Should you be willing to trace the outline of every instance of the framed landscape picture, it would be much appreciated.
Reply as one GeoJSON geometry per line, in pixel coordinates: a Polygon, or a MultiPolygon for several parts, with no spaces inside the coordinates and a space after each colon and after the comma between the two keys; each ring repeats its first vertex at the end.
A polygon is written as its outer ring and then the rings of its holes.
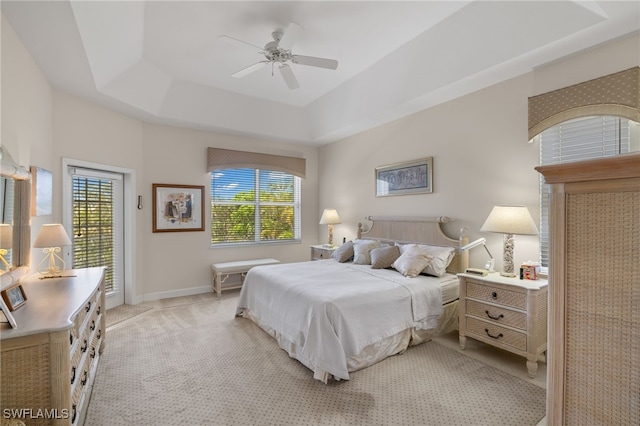
{"type": "Polygon", "coordinates": [[[413,161],[377,167],[375,170],[376,194],[377,197],[426,193],[432,193],[433,187],[433,157],[429,157],[413,161]]]}
{"type": "Polygon", "coordinates": [[[203,220],[204,212],[204,186],[183,185],[169,184],[153,184],[153,232],[204,231],[204,224],[203,220]]]}

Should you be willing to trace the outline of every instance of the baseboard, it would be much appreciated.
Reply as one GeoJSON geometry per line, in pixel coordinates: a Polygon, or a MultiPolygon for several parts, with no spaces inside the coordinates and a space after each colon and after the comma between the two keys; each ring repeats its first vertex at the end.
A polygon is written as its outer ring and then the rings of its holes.
{"type": "Polygon", "coordinates": [[[212,291],[211,286],[207,285],[208,286],[195,287],[191,288],[158,292],[143,294],[141,303],[142,302],[171,298],[185,296],[207,293],[212,291]]]}

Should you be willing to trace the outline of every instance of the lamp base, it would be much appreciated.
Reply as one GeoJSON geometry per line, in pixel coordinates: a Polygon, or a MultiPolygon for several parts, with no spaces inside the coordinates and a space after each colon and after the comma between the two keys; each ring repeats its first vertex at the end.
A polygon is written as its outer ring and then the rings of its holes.
{"type": "Polygon", "coordinates": [[[500,275],[504,277],[513,278],[515,278],[517,274],[505,272],[500,272],[500,275]]]}

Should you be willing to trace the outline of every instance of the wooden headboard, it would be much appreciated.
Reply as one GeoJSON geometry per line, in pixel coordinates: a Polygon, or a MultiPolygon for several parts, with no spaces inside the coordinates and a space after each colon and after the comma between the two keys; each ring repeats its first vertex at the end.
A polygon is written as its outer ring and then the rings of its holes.
{"type": "Polygon", "coordinates": [[[449,222],[454,219],[445,216],[437,217],[413,217],[391,216],[368,216],[364,219],[371,222],[367,228],[367,224],[359,223],[357,237],[361,238],[372,239],[389,242],[426,244],[435,246],[452,247],[456,248],[456,255],[447,269],[450,273],[464,272],[468,265],[468,251],[461,251],[460,248],[468,243],[468,236],[463,232],[456,238],[452,238],[446,235],[441,228],[441,224],[449,222]]]}

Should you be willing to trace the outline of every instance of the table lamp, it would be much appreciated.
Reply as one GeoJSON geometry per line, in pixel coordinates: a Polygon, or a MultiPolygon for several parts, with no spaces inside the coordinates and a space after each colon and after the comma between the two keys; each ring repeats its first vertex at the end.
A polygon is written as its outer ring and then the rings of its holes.
{"type": "Polygon", "coordinates": [[[498,205],[493,208],[480,230],[504,234],[504,251],[503,258],[504,262],[502,276],[515,277],[513,260],[514,240],[515,242],[514,234],[527,235],[534,235],[538,234],[538,230],[526,206],[510,205],[498,205]]]}
{"type": "Polygon", "coordinates": [[[341,223],[340,217],[335,209],[324,209],[323,213],[320,220],[319,224],[324,224],[328,225],[328,242],[327,247],[333,247],[333,225],[341,223]]]}
{"type": "Polygon", "coordinates": [[[59,275],[61,271],[65,269],[65,262],[57,253],[61,253],[61,246],[67,246],[72,244],[70,239],[64,228],[61,224],[44,224],[41,229],[34,244],[34,248],[43,248],[43,252],[47,255],[40,263],[41,266],[45,261],[49,261],[46,269],[39,267],[39,272],[44,276],[41,278],[52,278],[59,275]],[[56,264],[58,260],[62,263],[61,267],[56,264]]]}
{"type": "Polygon", "coordinates": [[[12,249],[13,231],[13,227],[9,224],[0,224],[0,260],[4,266],[4,270],[0,270],[0,274],[2,274],[9,271],[11,267],[7,261],[4,256],[8,255],[8,249],[12,249]]]}

